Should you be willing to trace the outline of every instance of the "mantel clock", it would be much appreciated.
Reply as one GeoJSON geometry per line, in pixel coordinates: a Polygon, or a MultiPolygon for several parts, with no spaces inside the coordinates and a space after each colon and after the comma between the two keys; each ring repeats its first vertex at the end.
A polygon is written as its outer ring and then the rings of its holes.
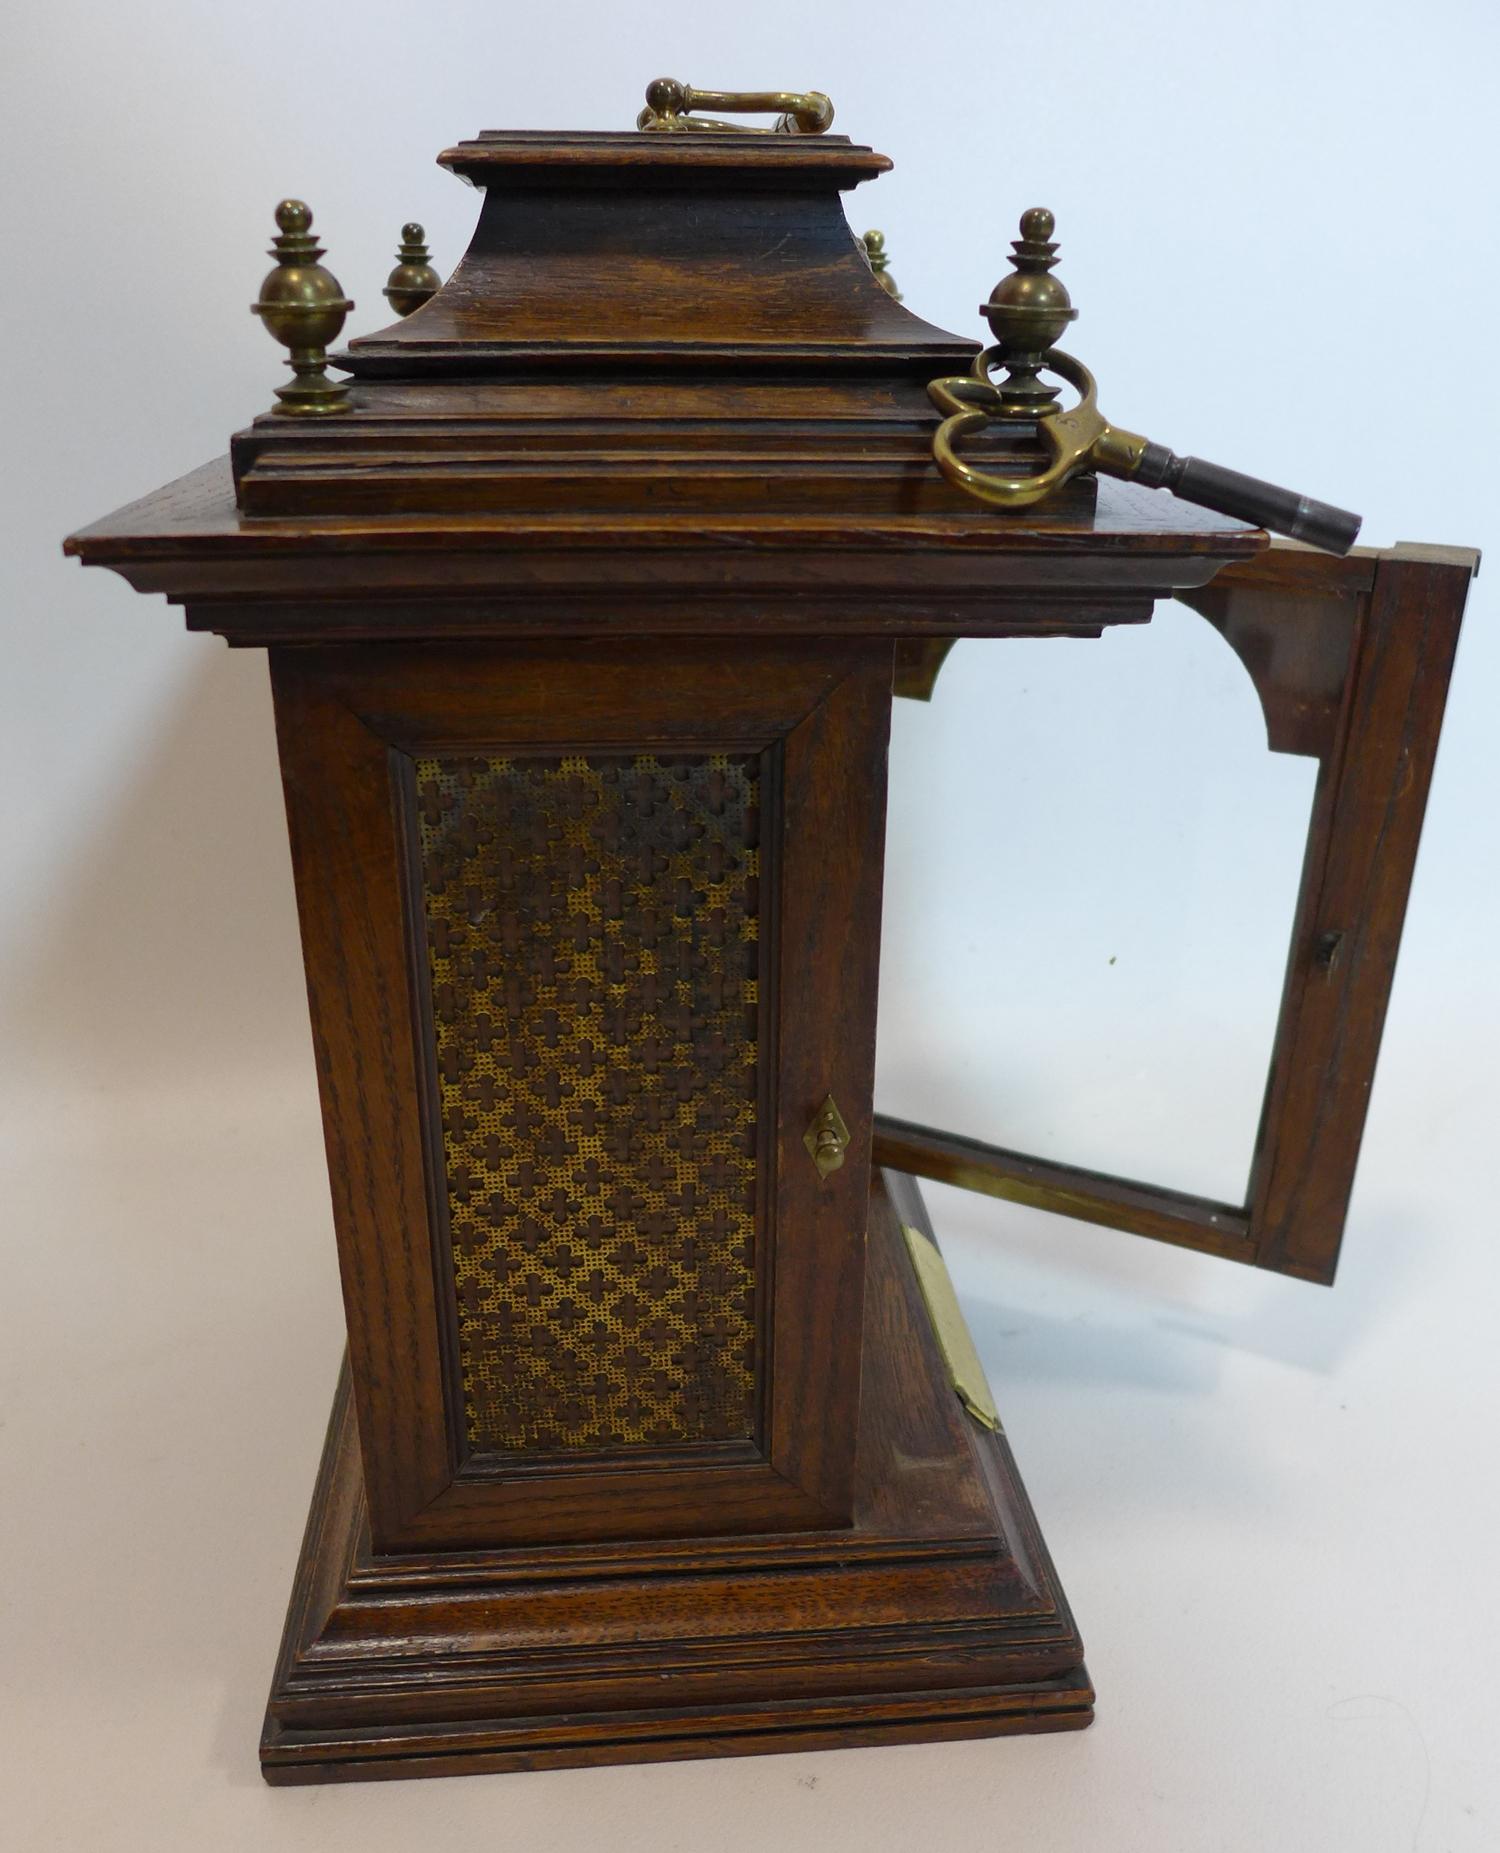
{"type": "Polygon", "coordinates": [[[701,92],[661,79],[628,133],[487,132],[439,157],[483,197],[471,248],[441,285],[420,226],[407,223],[384,295],[396,320],[329,356],[351,309],[300,201],[284,201],[257,315],[290,356],[291,380],[217,461],[72,537],[68,550],[182,606],[188,626],[269,653],[349,1339],[267,1715],[262,1766],[278,1782],[664,1758],[1078,1727],[1092,1716],[1080,1641],[995,1415],[914,1180],[935,1177],[1320,1282],[1332,1279],[1472,556],[1456,550],[1351,551],[1356,517],[1167,450],[1106,421],[1089,370],[1056,347],[1073,318],[1048,213],[1030,210],[986,314],[994,346],[942,332],[901,303],[881,238],[852,235],[840,199],[890,163],[837,133],[826,96],[701,92]],[[891,696],[926,696],[952,639],[1097,635],[1183,598],[1220,631],[1255,681],[1274,749],[1315,757],[1319,774],[1270,1080],[1246,1201],[1219,1204],[879,1116],[872,1097],[887,741],[891,696]],[[772,133],[724,119],[772,110],[772,133]]]}

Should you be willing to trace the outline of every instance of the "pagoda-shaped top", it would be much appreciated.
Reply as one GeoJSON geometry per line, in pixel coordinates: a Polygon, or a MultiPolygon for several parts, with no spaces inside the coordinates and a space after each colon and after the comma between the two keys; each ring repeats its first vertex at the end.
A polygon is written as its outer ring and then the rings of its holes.
{"type": "MultiPolygon", "coordinates": [[[[341,416],[287,417],[284,403],[233,440],[238,507],[251,516],[447,513],[781,513],[842,510],[893,515],[964,506],[931,466],[928,380],[969,366],[979,345],[926,323],[885,288],[844,212],[842,194],[890,169],[888,157],[839,135],[694,129],[692,133],[490,131],[444,152],[438,160],[484,195],[469,251],[426,303],[384,330],[356,338],[330,362],[354,378],[336,392],[341,416]]],[[[1061,506],[1093,507],[1093,485],[1079,485],[1061,506]]]]}
{"type": "MultiPolygon", "coordinates": [[[[337,232],[286,200],[258,312],[289,350],[297,380],[230,442],[230,468],[213,464],[73,537],[69,550],[187,604],[189,623],[251,641],[357,636],[573,634],[598,630],[872,628],[897,635],[1081,631],[1147,616],[1152,596],[1207,580],[1222,562],[1264,545],[1262,536],[1149,491],[1080,474],[1036,508],[998,517],[953,486],[934,465],[930,380],[968,370],[979,344],[936,328],[894,298],[844,214],[843,194],[891,167],[874,149],[797,121],[802,133],[757,133],[663,120],[626,133],[488,131],[441,154],[440,162],[483,194],[471,246],[446,281],[402,319],[324,358],[351,306],[322,255],[337,267],[337,232]]],[[[1038,470],[1043,458],[1027,425],[981,434],[965,454],[1038,470]]],[[[410,261],[391,300],[409,308],[410,261]]]]}
{"type": "Polygon", "coordinates": [[[338,362],[360,378],[424,376],[443,371],[480,374],[555,362],[618,366],[900,368],[925,379],[946,366],[967,364],[977,345],[935,328],[901,306],[880,283],[842,211],[840,193],[889,170],[889,159],[842,136],[699,132],[689,134],[488,132],[441,154],[440,163],[485,193],[471,247],[445,286],[417,313],[390,329],[355,340],[338,362]]]}

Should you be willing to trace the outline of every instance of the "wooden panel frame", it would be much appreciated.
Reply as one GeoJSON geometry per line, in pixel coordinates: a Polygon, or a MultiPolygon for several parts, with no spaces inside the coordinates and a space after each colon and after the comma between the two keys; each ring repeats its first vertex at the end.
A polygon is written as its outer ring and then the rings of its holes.
{"type": "Polygon", "coordinates": [[[860,1332],[891,662],[890,643],[357,646],[273,650],[272,674],[373,1540],[377,1551],[802,1529],[849,1523],[860,1365],[858,1341],[829,1345],[826,1334],[860,1332]],[[780,821],[763,818],[762,840],[774,844],[774,952],[766,963],[774,1004],[774,1174],[766,1426],[763,1451],[709,1447],[642,1464],[631,1449],[614,1462],[497,1474],[493,1455],[465,1475],[461,1423],[454,1420],[436,1205],[442,1166],[424,1036],[425,945],[406,824],[410,757],[419,753],[652,749],[775,753],[780,762],[780,821]],[[831,1089],[854,1134],[844,1167],[822,1179],[801,1144],[808,1121],[831,1089]]]}
{"type": "Polygon", "coordinates": [[[1362,549],[1341,560],[1286,542],[1232,566],[1206,587],[1177,594],[1216,627],[1246,665],[1263,706],[1272,750],[1311,756],[1319,765],[1276,1033],[1245,1203],[1234,1205],[1039,1158],[880,1115],[875,1121],[878,1164],[1329,1285],[1335,1277],[1468,586],[1479,560],[1472,550],[1404,544],[1386,552],[1362,549]]]}

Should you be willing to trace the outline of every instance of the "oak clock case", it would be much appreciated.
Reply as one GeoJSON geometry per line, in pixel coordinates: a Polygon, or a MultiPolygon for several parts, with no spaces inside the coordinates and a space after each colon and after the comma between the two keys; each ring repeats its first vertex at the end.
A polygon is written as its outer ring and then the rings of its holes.
{"type": "Polygon", "coordinates": [[[935,1177],[1316,1280],[1332,1280],[1472,555],[1434,548],[1323,555],[1140,485],[1168,485],[1348,548],[1350,516],[1183,459],[1107,424],[1055,342],[1068,319],[1049,215],[1029,213],[987,314],[998,350],[933,328],[900,302],[880,238],[855,239],[840,200],[890,163],[831,129],[827,98],[698,92],[661,81],[633,133],[486,132],[439,157],[482,195],[472,246],[443,285],[416,224],[407,224],[384,295],[398,319],[328,358],[350,308],[299,202],[283,202],[257,314],[289,351],[292,379],[219,460],[71,538],[68,550],[182,606],[188,626],[269,654],[349,1339],[267,1711],[261,1766],[276,1783],[609,1762],[1075,1728],[1093,1715],[1081,1643],[998,1423],[915,1180],[935,1177]],[[872,1094],[887,738],[892,695],[925,697],[956,637],[1097,636],[1175,595],[1199,608],[1243,659],[1264,705],[1272,748],[1315,756],[1320,772],[1265,1110],[1245,1204],[1217,1204],[876,1115],[872,1094]],[[782,132],[749,134],[719,117],[772,107],[782,132]]]}

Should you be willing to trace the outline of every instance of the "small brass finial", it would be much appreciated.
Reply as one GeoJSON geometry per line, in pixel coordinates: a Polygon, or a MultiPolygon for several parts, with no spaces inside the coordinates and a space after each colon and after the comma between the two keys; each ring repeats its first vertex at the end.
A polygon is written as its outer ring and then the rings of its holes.
{"type": "Polygon", "coordinates": [[[1004,352],[1001,358],[1009,376],[999,387],[1002,417],[1031,420],[1050,411],[1060,392],[1037,378],[1047,353],[1077,314],[1066,288],[1050,274],[1056,264],[1058,245],[1051,240],[1055,224],[1052,212],[1035,207],[1022,215],[1019,238],[1012,243],[1012,273],[1001,280],[981,309],[1004,352]]]}
{"type": "Polygon", "coordinates": [[[355,303],[345,297],[336,278],[318,261],[324,253],[311,232],[312,214],[306,203],[288,198],[277,206],[275,216],[279,230],[270,253],[278,262],[266,277],[251,312],[259,315],[271,336],[289,349],[294,381],[276,390],[279,403],[273,410],[283,416],[327,416],[351,410],[348,387],[327,377],[327,345],[336,339],[355,303]]]}
{"type": "Polygon", "coordinates": [[[894,278],[889,271],[889,259],[886,249],[885,234],[879,230],[871,230],[864,233],[862,241],[873,272],[884,289],[898,302],[903,300],[894,278]]]}
{"type": "Polygon", "coordinates": [[[441,285],[441,279],[431,264],[423,225],[413,221],[403,225],[396,266],[391,272],[382,292],[398,315],[405,317],[431,299],[441,285]]]}

